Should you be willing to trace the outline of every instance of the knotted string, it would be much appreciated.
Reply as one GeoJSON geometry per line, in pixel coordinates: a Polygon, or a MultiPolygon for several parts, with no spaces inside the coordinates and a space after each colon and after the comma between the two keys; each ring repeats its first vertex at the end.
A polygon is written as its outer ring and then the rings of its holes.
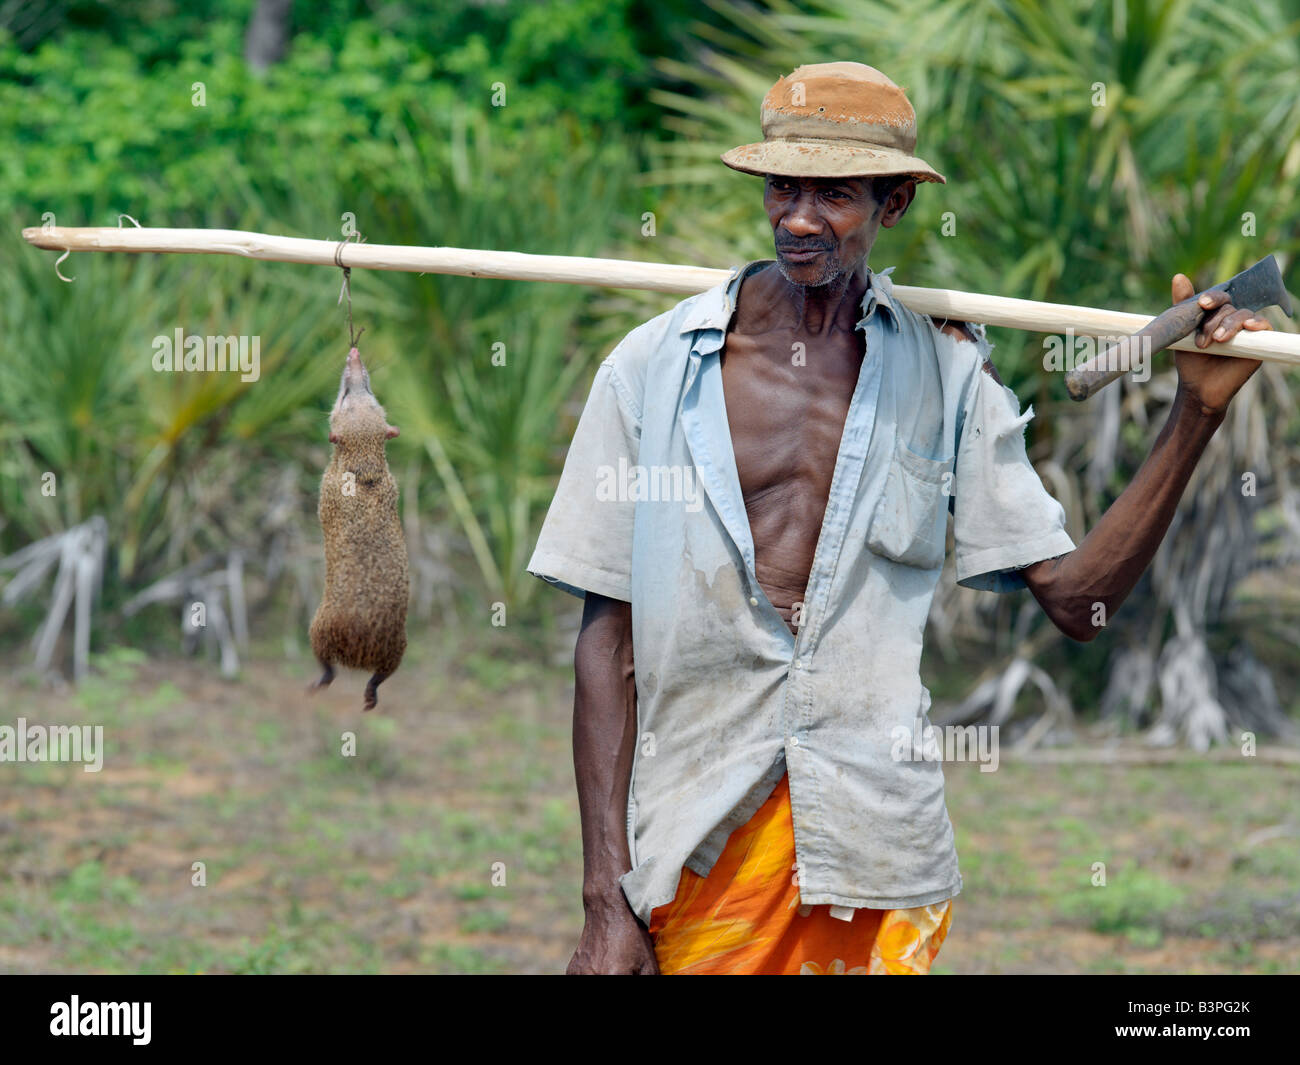
{"type": "Polygon", "coordinates": [[[354,332],[353,323],[350,284],[350,268],[343,263],[341,255],[344,248],[354,236],[361,242],[360,234],[353,234],[338,242],[334,255],[334,261],[343,271],[343,280],[338,301],[336,306],[342,303],[345,297],[347,301],[347,318],[350,340],[350,347],[355,348],[360,337],[364,332],[364,327],[358,332],[354,332]]]}
{"type": "MultiPolygon", "coordinates": [[[[63,253],[56,261],[54,265],[54,269],[57,277],[62,281],[69,283],[75,282],[75,277],[65,277],[59,269],[60,264],[64,262],[71,254],[70,249],[65,249],[63,253]]],[[[118,215],[118,228],[122,228],[122,219],[127,218],[138,228],[143,228],[137,220],[128,214],[123,213],[118,215]]]]}

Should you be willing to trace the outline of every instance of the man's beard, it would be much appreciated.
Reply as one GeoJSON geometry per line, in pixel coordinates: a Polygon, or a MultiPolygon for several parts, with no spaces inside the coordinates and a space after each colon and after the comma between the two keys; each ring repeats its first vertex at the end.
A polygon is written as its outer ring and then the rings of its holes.
{"type": "MultiPolygon", "coordinates": [[[[785,262],[778,253],[777,264],[780,271],[786,280],[792,284],[808,288],[817,288],[830,284],[843,273],[843,266],[837,258],[828,253],[822,256],[819,272],[810,280],[797,280],[792,276],[785,262]]],[[[806,267],[812,264],[805,263],[793,265],[801,267],[806,267]]]]}

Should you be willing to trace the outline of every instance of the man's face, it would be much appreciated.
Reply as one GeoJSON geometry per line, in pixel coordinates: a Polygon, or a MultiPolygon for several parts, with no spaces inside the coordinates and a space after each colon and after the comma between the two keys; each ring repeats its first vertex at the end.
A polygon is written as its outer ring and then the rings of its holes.
{"type": "Polygon", "coordinates": [[[773,227],[778,268],[790,283],[808,287],[827,285],[841,275],[853,273],[867,258],[880,227],[892,228],[902,216],[915,193],[915,179],[907,179],[882,203],[875,202],[870,178],[824,178],[790,177],[766,174],[764,203],[773,227]]]}

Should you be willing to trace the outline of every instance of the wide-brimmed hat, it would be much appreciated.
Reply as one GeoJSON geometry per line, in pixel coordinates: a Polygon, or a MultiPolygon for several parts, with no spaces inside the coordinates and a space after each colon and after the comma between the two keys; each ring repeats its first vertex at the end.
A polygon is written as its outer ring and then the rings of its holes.
{"type": "Polygon", "coordinates": [[[778,80],[765,96],[761,108],[762,142],[735,147],[720,157],[727,166],[749,174],[815,177],[851,177],[908,174],[920,181],[945,182],[945,178],[914,154],[917,138],[915,113],[903,90],[877,69],[857,62],[834,62],[801,66],[778,80]]]}

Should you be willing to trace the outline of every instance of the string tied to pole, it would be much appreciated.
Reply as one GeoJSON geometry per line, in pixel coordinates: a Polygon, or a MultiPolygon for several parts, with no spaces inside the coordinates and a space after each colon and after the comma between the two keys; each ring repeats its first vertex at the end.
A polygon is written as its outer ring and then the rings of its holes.
{"type": "MultiPolygon", "coordinates": [[[[62,255],[55,261],[54,268],[57,277],[62,281],[67,283],[71,283],[75,281],[75,277],[67,277],[63,275],[59,267],[71,254],[71,249],[64,249],[62,255]]],[[[119,230],[122,226],[122,219],[125,218],[130,220],[136,228],[143,228],[137,220],[129,214],[119,213],[117,221],[119,230]]]]}
{"type": "Polygon", "coordinates": [[[355,237],[358,243],[363,242],[359,232],[347,236],[337,243],[334,254],[334,262],[343,271],[343,279],[338,300],[336,306],[343,303],[345,296],[347,301],[347,321],[349,329],[350,347],[355,348],[360,337],[364,332],[364,327],[359,331],[354,331],[350,283],[350,267],[344,264],[342,260],[342,253],[345,246],[355,237]]]}

